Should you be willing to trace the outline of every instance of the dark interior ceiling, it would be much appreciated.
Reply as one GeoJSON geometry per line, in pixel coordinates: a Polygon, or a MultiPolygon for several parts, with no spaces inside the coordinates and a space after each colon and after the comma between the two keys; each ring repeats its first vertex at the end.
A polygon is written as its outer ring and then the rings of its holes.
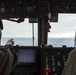
{"type": "Polygon", "coordinates": [[[19,17],[23,18],[34,17],[38,17],[47,16],[49,12],[50,13],[54,13],[52,14],[57,13],[76,13],[76,0],[2,0],[0,3],[0,18],[21,18],[19,17]]]}

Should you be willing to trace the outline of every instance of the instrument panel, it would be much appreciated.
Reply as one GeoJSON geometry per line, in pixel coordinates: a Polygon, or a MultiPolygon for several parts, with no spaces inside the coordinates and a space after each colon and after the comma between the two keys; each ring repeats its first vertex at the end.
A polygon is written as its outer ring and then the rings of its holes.
{"type": "Polygon", "coordinates": [[[18,46],[20,47],[15,47],[16,50],[18,54],[18,63],[11,74],[12,75],[61,75],[62,72],[67,60],[69,53],[73,48],[61,47],[63,48],[47,48],[33,47],[22,47],[18,46]]]}
{"type": "Polygon", "coordinates": [[[67,60],[69,52],[73,49],[61,48],[54,48],[52,49],[42,49],[41,52],[41,75],[61,75],[62,72],[67,60]]]}

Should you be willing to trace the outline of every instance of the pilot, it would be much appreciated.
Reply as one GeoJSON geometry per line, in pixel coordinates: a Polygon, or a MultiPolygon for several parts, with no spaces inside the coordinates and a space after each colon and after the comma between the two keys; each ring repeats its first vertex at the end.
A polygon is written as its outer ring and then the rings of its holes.
{"type": "MultiPolygon", "coordinates": [[[[6,43],[4,47],[0,47],[0,75],[10,75],[10,74],[14,68],[17,63],[17,54],[13,47],[14,43],[13,39],[9,39],[6,43]]],[[[1,33],[1,29],[0,31],[1,33]]],[[[1,37],[1,36],[0,35],[0,37],[1,37]]]]}
{"type": "Polygon", "coordinates": [[[76,48],[74,48],[69,54],[66,64],[61,75],[76,75],[76,48]]]}

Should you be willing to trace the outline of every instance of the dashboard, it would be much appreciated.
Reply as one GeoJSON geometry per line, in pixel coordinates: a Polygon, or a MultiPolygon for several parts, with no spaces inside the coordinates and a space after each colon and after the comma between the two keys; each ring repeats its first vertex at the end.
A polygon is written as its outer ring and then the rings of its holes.
{"type": "Polygon", "coordinates": [[[33,47],[18,46],[16,47],[15,48],[18,54],[18,63],[15,67],[12,73],[10,74],[13,75],[61,75],[62,72],[67,60],[69,52],[74,48],[69,47],[71,48],[64,47],[60,48],[47,48],[33,47]]]}

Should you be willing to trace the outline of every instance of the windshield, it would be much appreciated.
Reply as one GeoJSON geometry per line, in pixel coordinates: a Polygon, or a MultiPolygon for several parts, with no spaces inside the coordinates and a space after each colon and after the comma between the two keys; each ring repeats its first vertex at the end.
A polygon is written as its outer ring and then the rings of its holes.
{"type": "Polygon", "coordinates": [[[75,33],[76,19],[76,14],[58,14],[58,22],[50,22],[51,28],[49,33],[48,34],[48,45],[50,45],[50,44],[54,47],[60,47],[65,46],[70,47],[74,47],[75,43],[74,38],[75,40],[75,33]]]}
{"type": "Polygon", "coordinates": [[[2,32],[2,36],[1,45],[5,45],[6,41],[10,38],[13,38],[15,42],[15,45],[24,46],[38,46],[38,38],[37,40],[38,36],[38,24],[36,23],[31,24],[33,23],[29,23],[29,19],[26,18],[24,21],[24,22],[19,23],[10,21],[8,20],[2,20],[4,28],[4,30],[2,32]]]}
{"type": "MultiPolygon", "coordinates": [[[[4,28],[4,30],[2,32],[2,36],[1,45],[5,45],[6,41],[10,38],[13,38],[15,42],[14,46],[15,45],[24,46],[38,46],[38,23],[29,23],[29,19],[27,17],[24,21],[24,22],[19,23],[10,21],[8,20],[2,20],[4,28]]],[[[75,36],[76,22],[76,14],[58,14],[58,22],[50,22],[51,28],[49,33],[48,31],[48,36],[47,43],[48,45],[52,45],[54,47],[63,47],[61,46],[74,47],[75,45],[75,36]]]]}

